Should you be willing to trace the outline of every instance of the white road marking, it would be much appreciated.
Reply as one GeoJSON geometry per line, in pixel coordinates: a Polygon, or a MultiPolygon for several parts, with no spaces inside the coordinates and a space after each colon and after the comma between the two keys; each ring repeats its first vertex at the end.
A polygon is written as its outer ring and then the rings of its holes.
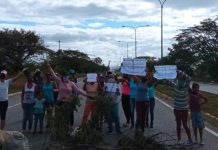
{"type": "MultiPolygon", "coordinates": [[[[218,137],[218,133],[217,133],[211,129],[207,127],[205,127],[205,130],[210,133],[216,137],[218,137]]],[[[173,110],[173,107],[168,104],[165,102],[156,97],[157,100],[164,105],[172,110],[173,110]]]]}
{"type": "Polygon", "coordinates": [[[15,107],[21,104],[22,103],[18,103],[14,105],[8,107],[8,109],[15,107]]]}

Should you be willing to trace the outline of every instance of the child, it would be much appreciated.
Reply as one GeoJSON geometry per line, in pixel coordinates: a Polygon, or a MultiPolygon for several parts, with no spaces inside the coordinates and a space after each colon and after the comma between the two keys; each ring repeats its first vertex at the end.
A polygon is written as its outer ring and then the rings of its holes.
{"type": "Polygon", "coordinates": [[[38,121],[39,121],[40,130],[40,134],[44,133],[43,132],[43,126],[44,110],[44,105],[45,99],[43,97],[42,91],[38,91],[36,95],[34,109],[34,119],[35,117],[34,124],[34,129],[33,134],[37,133],[36,132],[38,121]]]}
{"type": "Polygon", "coordinates": [[[201,110],[201,105],[205,104],[208,100],[204,95],[199,92],[199,84],[195,83],[193,83],[192,86],[192,91],[190,93],[190,104],[191,116],[192,124],[194,131],[195,144],[196,142],[197,144],[197,129],[199,130],[200,140],[200,144],[203,145],[203,128],[205,127],[204,124],[203,118],[201,110]],[[204,101],[201,101],[202,100],[204,101]]]}

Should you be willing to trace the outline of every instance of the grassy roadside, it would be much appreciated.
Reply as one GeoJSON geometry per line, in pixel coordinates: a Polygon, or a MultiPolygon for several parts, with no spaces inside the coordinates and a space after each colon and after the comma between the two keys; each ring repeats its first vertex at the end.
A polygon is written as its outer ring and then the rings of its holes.
{"type": "MultiPolygon", "coordinates": [[[[207,98],[208,96],[208,102],[204,105],[202,107],[202,111],[203,111],[205,116],[205,120],[210,123],[216,127],[218,127],[218,119],[215,119],[218,118],[218,95],[216,94],[209,93],[207,92],[202,92],[207,98]],[[215,116],[216,118],[214,118],[215,116]]],[[[167,86],[159,84],[157,87],[157,91],[156,95],[168,103],[172,103],[172,94],[171,89],[167,86]]]]}

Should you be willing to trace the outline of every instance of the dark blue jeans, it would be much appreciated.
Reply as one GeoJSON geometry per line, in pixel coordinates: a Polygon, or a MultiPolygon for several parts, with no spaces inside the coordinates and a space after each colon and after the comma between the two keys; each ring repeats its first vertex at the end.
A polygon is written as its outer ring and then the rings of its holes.
{"type": "Polygon", "coordinates": [[[26,130],[26,125],[28,121],[28,129],[30,130],[32,129],[33,117],[33,111],[34,103],[28,104],[30,103],[23,103],[22,108],[23,106],[23,116],[22,129],[25,130],[26,130]]]}
{"type": "Polygon", "coordinates": [[[154,116],[154,111],[155,103],[155,99],[153,98],[149,98],[150,102],[149,100],[149,108],[146,119],[146,125],[148,125],[149,123],[149,115],[150,113],[150,126],[153,126],[154,116]]]}
{"type": "Polygon", "coordinates": [[[135,116],[134,118],[135,112],[135,100],[136,99],[132,98],[130,100],[130,104],[131,118],[131,127],[134,127],[135,123],[135,119],[134,121],[135,116]]]}
{"type": "Polygon", "coordinates": [[[112,131],[113,129],[113,122],[115,123],[115,127],[117,132],[121,131],[120,130],[119,114],[119,103],[115,104],[114,103],[111,109],[109,113],[108,111],[108,127],[109,131],[112,131]]]}
{"type": "Polygon", "coordinates": [[[38,130],[37,129],[37,125],[39,120],[39,122],[40,131],[44,130],[43,129],[43,124],[44,114],[42,113],[38,113],[40,114],[34,114],[34,131],[38,130]]]}

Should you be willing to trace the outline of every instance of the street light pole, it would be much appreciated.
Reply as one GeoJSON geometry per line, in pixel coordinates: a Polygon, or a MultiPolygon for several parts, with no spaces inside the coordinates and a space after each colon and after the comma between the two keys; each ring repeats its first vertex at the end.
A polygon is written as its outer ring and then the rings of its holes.
{"type": "Polygon", "coordinates": [[[167,0],[160,1],[162,0],[159,0],[161,7],[161,60],[163,57],[163,8],[164,4],[166,1],[167,0]]]}
{"type": "Polygon", "coordinates": [[[129,42],[121,41],[116,41],[120,43],[123,42],[127,43],[126,44],[127,52],[127,59],[128,57],[128,46],[129,42]]]}
{"type": "Polygon", "coordinates": [[[135,59],[137,56],[137,29],[140,28],[145,27],[149,27],[149,25],[144,25],[146,26],[135,26],[137,27],[133,26],[123,26],[121,27],[126,27],[134,29],[135,33],[135,59]]]}
{"type": "Polygon", "coordinates": [[[60,41],[61,43],[60,39],[58,42],[59,44],[59,51],[60,49],[60,41]]]}
{"type": "Polygon", "coordinates": [[[137,28],[134,28],[135,32],[135,59],[137,56],[137,37],[136,39],[137,35],[136,34],[137,28]]]}
{"type": "Polygon", "coordinates": [[[129,57],[129,53],[128,55],[129,51],[129,43],[127,41],[126,46],[126,52],[127,50],[126,55],[128,59],[129,57]]]}

